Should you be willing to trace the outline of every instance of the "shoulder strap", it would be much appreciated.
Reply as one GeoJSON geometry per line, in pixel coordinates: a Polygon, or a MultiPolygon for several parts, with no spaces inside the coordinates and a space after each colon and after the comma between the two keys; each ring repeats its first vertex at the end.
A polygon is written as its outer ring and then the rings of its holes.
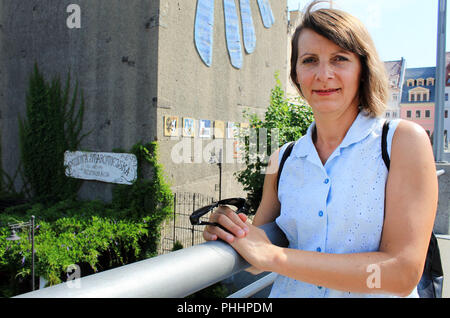
{"type": "Polygon", "coordinates": [[[281,173],[285,162],[287,158],[288,158],[292,151],[293,145],[294,147],[295,142],[290,142],[286,148],[283,154],[278,171],[277,182],[277,189],[278,189],[280,177],[281,177],[281,173]]]}
{"type": "Polygon", "coordinates": [[[382,135],[381,146],[382,152],[382,156],[388,171],[390,167],[390,160],[387,149],[387,135],[389,128],[389,120],[386,120],[383,126],[382,135]]]}

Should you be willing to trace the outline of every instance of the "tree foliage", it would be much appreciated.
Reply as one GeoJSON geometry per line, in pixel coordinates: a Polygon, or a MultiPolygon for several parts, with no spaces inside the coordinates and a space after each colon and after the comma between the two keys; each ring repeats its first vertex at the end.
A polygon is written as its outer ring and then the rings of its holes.
{"type": "Polygon", "coordinates": [[[248,119],[250,124],[250,134],[255,134],[258,140],[265,140],[261,136],[267,134],[267,145],[261,145],[260,141],[257,146],[251,144],[251,139],[248,134],[240,137],[245,139],[244,155],[246,166],[244,170],[235,173],[236,178],[243,186],[245,191],[247,191],[247,198],[250,208],[250,213],[255,213],[261,201],[265,172],[270,154],[278,149],[270,149],[273,144],[281,146],[288,142],[296,140],[303,136],[314,119],[312,110],[305,100],[299,97],[293,100],[286,98],[285,93],[282,88],[278,75],[275,75],[276,85],[271,91],[270,105],[265,113],[264,119],[260,119],[256,114],[250,114],[244,111],[244,117],[248,119]],[[261,155],[261,151],[265,146],[267,151],[261,155]]]}
{"type": "Polygon", "coordinates": [[[5,240],[10,234],[7,224],[26,222],[34,214],[37,225],[35,239],[36,263],[36,275],[44,277],[50,286],[67,280],[67,270],[73,263],[80,266],[82,276],[156,256],[160,235],[160,228],[164,220],[173,214],[173,194],[163,175],[163,167],[158,162],[158,149],[156,141],[147,144],[137,143],[131,150],[138,158],[138,179],[131,185],[116,185],[113,191],[113,198],[111,204],[98,201],[84,201],[69,199],[50,204],[37,203],[21,207],[12,207],[0,214],[0,296],[10,296],[28,291],[29,285],[21,286],[18,280],[29,281],[31,273],[31,246],[26,231],[20,234],[22,240],[14,242],[5,240]],[[143,173],[144,168],[152,171],[152,178],[146,178],[143,173]]]}

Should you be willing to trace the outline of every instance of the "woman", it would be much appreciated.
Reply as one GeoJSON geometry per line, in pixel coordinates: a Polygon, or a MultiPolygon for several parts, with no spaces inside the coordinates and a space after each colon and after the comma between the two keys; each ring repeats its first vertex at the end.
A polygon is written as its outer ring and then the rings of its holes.
{"type": "Polygon", "coordinates": [[[388,149],[391,161],[389,175],[381,154],[381,131],[384,120],[378,117],[383,114],[388,90],[385,72],[369,34],[361,22],[347,13],[332,9],[311,10],[318,1],[314,1],[308,8],[292,39],[291,79],[313,109],[315,121],[309,128],[307,134],[298,140],[284,166],[278,190],[277,185],[277,167],[286,145],[277,150],[271,157],[269,164],[276,172],[265,176],[262,200],[251,225],[243,214],[237,215],[229,207],[221,207],[210,216],[211,221],[221,223],[230,233],[213,226],[206,227],[204,233],[205,240],[221,239],[232,245],[252,266],[252,272],[269,271],[279,274],[272,288],[271,297],[342,297],[405,296],[418,297],[416,287],[421,277],[436,211],[438,190],[436,173],[430,140],[423,128],[411,122],[398,120],[391,123],[388,138],[388,149]],[[275,220],[289,240],[289,248],[282,248],[271,244],[264,232],[256,227],[275,220]]]}

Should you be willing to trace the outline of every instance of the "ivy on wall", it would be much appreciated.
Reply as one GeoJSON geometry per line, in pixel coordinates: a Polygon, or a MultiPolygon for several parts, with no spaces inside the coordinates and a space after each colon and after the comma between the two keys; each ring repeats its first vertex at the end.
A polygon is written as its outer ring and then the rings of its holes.
{"type": "Polygon", "coordinates": [[[72,96],[70,98],[70,71],[63,91],[59,77],[54,77],[50,83],[46,82],[36,63],[33,72],[29,80],[29,86],[26,97],[26,115],[25,119],[19,118],[19,130],[22,173],[27,195],[38,202],[55,202],[72,197],[76,194],[81,184],[80,180],[65,177],[64,158],[64,151],[69,150],[76,150],[86,135],[81,135],[84,110],[84,99],[82,91],[78,105],[78,83],[76,83],[72,96]]]}

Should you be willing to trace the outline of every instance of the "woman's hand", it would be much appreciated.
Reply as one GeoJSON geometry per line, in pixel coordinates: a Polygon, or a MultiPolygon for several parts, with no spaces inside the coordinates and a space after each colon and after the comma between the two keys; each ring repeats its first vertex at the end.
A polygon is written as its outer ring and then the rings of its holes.
{"type": "Polygon", "coordinates": [[[226,242],[230,244],[237,238],[245,237],[249,230],[248,224],[246,224],[247,219],[246,215],[242,213],[236,214],[232,209],[227,206],[220,206],[210,215],[209,222],[213,222],[218,223],[228,231],[226,231],[217,226],[209,225],[205,227],[203,234],[204,239],[208,241],[216,240],[219,238],[226,242]]]}
{"type": "Polygon", "coordinates": [[[273,265],[279,248],[271,243],[265,232],[261,229],[248,223],[249,231],[245,237],[237,238],[230,244],[246,261],[253,266],[248,271],[254,274],[266,271],[272,271],[273,265]]]}
{"type": "Polygon", "coordinates": [[[204,239],[208,241],[216,240],[219,238],[228,243],[252,266],[245,270],[255,275],[262,272],[269,268],[274,258],[274,249],[276,246],[271,243],[264,231],[257,227],[252,225],[245,214],[237,214],[230,208],[226,206],[220,206],[215,212],[210,215],[209,222],[216,222],[228,230],[226,231],[217,226],[213,226],[209,225],[205,227],[203,234],[204,239]]]}

